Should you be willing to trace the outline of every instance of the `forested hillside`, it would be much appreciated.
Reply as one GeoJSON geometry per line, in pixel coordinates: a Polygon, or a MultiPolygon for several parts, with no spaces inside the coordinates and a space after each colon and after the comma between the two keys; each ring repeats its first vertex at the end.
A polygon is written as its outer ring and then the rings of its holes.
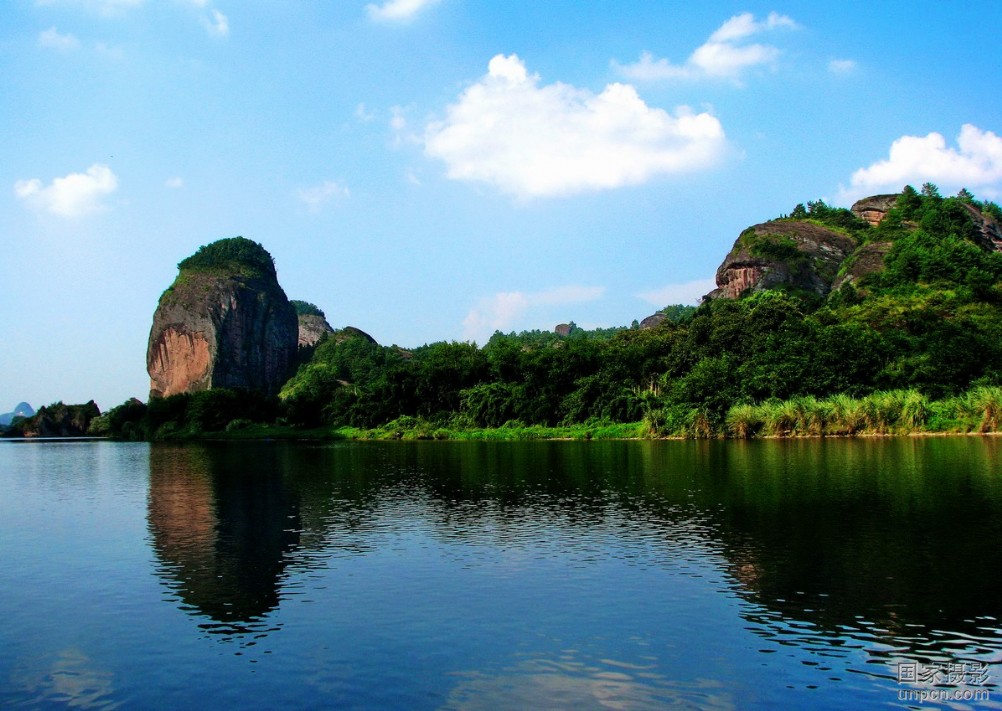
{"type": "Polygon", "coordinates": [[[645,434],[695,436],[777,434],[848,434],[865,431],[992,428],[990,407],[1002,378],[1002,209],[966,193],[944,198],[929,184],[890,199],[878,222],[819,201],[793,207],[791,213],[743,232],[718,274],[737,294],[718,289],[696,309],[673,306],[653,328],[629,327],[591,331],[570,327],[564,334],[540,332],[496,333],[482,348],[472,343],[442,342],[409,349],[378,344],[352,329],[324,335],[274,400],[248,394],[225,396],[211,392],[176,396],[129,417],[132,436],[150,437],[242,426],[249,416],[298,428],[378,428],[394,422],[402,428],[449,432],[486,428],[642,422],[645,434]],[[208,401],[221,411],[205,419],[208,401]],[[247,397],[261,402],[256,409],[247,406],[247,397]]]}

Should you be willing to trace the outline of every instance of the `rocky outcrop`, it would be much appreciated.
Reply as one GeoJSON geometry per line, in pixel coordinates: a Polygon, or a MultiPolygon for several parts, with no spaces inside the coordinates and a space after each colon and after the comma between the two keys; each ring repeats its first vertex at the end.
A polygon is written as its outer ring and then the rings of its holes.
{"type": "Polygon", "coordinates": [[[554,326],[554,334],[565,337],[570,335],[573,329],[573,325],[566,323],[562,323],[554,326]]]}
{"type": "Polygon", "coordinates": [[[889,210],[895,206],[899,194],[881,194],[860,199],[853,204],[850,209],[853,214],[866,221],[872,226],[877,226],[883,219],[889,210]]]}
{"type": "Polygon", "coordinates": [[[372,344],[377,344],[376,340],[364,331],[352,326],[348,326],[341,329],[334,330],[330,336],[336,344],[340,344],[351,339],[358,338],[372,344]]]}
{"type": "Polygon", "coordinates": [[[298,314],[298,345],[300,348],[309,347],[315,345],[324,334],[334,333],[334,330],[323,315],[309,314],[298,314]]]}
{"type": "Polygon", "coordinates": [[[271,257],[258,243],[238,237],[212,243],[179,264],[179,275],[162,296],[155,313],[148,343],[147,366],[151,379],[151,398],[222,387],[252,389],[275,394],[288,376],[296,355],[299,329],[296,313],[278,282],[271,257]]]}
{"type": "Polygon", "coordinates": [[[846,261],[841,268],[838,276],[832,286],[832,290],[836,291],[846,284],[856,285],[865,276],[882,271],[884,267],[884,258],[893,245],[889,242],[874,242],[863,246],[856,250],[846,261]]]}
{"type": "Polygon", "coordinates": [[[639,324],[639,329],[644,330],[655,328],[665,322],[668,318],[666,314],[662,312],[658,312],[643,319],[639,324]]]}
{"type": "Polygon", "coordinates": [[[312,347],[326,334],[332,333],[334,330],[327,321],[324,312],[315,305],[306,301],[292,300],[291,303],[295,309],[298,319],[298,345],[300,349],[312,347]]]}
{"type": "Polygon", "coordinates": [[[964,203],[964,207],[968,212],[977,230],[976,240],[981,247],[991,251],[1002,252],[1002,226],[993,216],[983,213],[979,209],[972,205],[964,203]]]}
{"type": "Polygon", "coordinates": [[[745,292],[781,288],[788,288],[812,292],[825,297],[830,291],[843,261],[856,247],[853,238],[810,222],[794,220],[775,220],[750,227],[742,233],[716,273],[717,288],[705,298],[736,298],[745,292]]]}

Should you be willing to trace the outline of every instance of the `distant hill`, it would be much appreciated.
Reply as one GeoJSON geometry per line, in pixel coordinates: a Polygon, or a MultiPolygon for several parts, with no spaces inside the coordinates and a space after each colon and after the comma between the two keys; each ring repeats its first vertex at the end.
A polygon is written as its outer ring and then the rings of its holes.
{"type": "Polygon", "coordinates": [[[29,403],[21,402],[10,412],[0,414],[0,425],[6,426],[11,424],[11,423],[15,417],[30,417],[34,415],[35,411],[29,403]]]}

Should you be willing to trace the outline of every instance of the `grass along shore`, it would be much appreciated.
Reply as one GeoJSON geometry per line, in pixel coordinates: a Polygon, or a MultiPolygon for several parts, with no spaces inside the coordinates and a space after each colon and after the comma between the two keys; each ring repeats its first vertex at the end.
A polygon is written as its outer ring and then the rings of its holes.
{"type": "Polygon", "coordinates": [[[376,428],[366,429],[352,427],[320,428],[305,430],[287,426],[258,424],[236,419],[222,432],[176,432],[164,439],[220,439],[353,440],[357,441],[404,440],[497,441],[647,439],[670,438],[694,439],[721,438],[747,439],[752,438],[841,437],[946,434],[982,434],[1002,432],[1002,387],[977,387],[964,394],[933,401],[916,390],[881,391],[859,398],[837,395],[826,398],[807,396],[732,406],[725,415],[722,425],[714,426],[707,414],[696,408],[680,415],[666,416],[664,410],[653,410],[641,422],[627,423],[592,422],[562,426],[527,425],[514,420],[499,428],[470,428],[437,424],[420,418],[403,417],[376,428]]]}
{"type": "MultiPolygon", "coordinates": [[[[958,396],[932,401],[916,390],[879,391],[862,398],[837,395],[821,399],[809,396],[755,404],[744,404],[731,407],[725,418],[726,436],[737,438],[767,437],[888,435],[950,433],[983,433],[998,432],[1002,423],[1002,387],[978,387],[958,396]]],[[[690,436],[698,436],[699,424],[695,416],[688,432],[679,433],[690,436]]]]}

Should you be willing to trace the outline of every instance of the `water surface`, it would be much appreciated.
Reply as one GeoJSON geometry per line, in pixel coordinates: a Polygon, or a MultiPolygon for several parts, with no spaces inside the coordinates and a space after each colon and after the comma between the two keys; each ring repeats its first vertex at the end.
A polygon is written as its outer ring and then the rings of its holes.
{"type": "Polygon", "coordinates": [[[829,708],[918,705],[898,695],[908,689],[987,692],[990,697],[954,707],[1002,707],[1002,442],[988,437],[852,441],[716,442],[357,443],[336,444],[226,443],[181,446],[94,442],[0,442],[0,706],[336,708],[829,708]],[[898,683],[902,663],[926,671],[926,683],[898,683]],[[947,679],[947,670],[981,669],[981,677],[947,679]]]}

